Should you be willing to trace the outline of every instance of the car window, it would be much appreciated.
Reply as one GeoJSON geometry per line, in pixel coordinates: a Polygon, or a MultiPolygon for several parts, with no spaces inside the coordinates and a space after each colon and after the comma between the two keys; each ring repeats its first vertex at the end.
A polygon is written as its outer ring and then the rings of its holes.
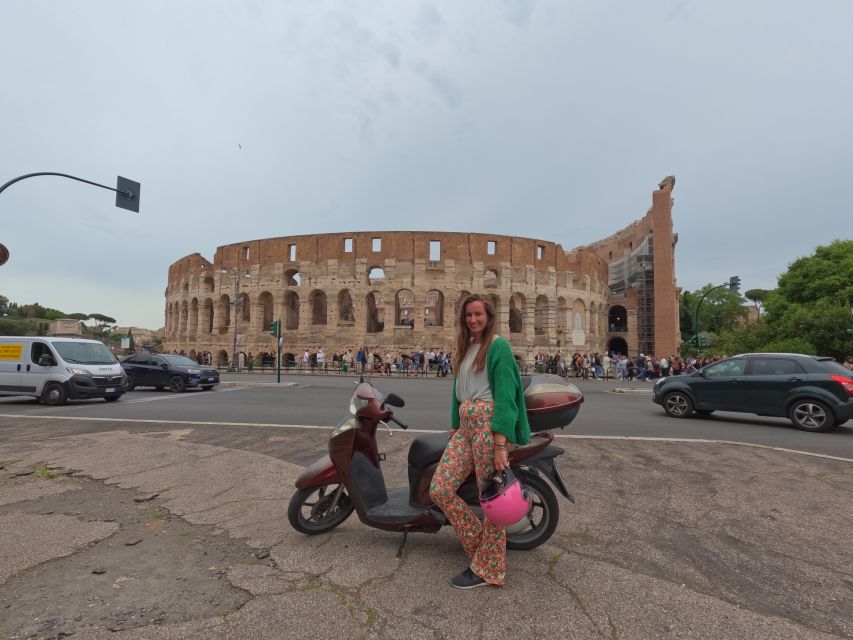
{"type": "Polygon", "coordinates": [[[820,359],[818,361],[821,367],[829,373],[831,374],[842,375],[848,377],[853,377],[853,372],[837,362],[831,359],[820,359]]]}
{"type": "Polygon", "coordinates": [[[805,369],[797,361],[787,358],[780,358],[761,357],[757,358],[752,358],[750,362],[751,367],[750,372],[751,375],[785,375],[805,373],[805,369]]]}
{"type": "Polygon", "coordinates": [[[34,341],[31,348],[31,362],[38,363],[42,355],[53,355],[46,343],[34,341]]]}
{"type": "Polygon", "coordinates": [[[156,358],[151,358],[151,360],[145,364],[147,364],[153,366],[159,366],[166,363],[165,362],[162,358],[158,358],[154,357],[156,358]]]}
{"type": "Polygon", "coordinates": [[[745,368],[745,360],[741,359],[733,359],[731,360],[726,360],[711,364],[702,369],[702,375],[707,378],[715,378],[742,375],[745,368]]]}

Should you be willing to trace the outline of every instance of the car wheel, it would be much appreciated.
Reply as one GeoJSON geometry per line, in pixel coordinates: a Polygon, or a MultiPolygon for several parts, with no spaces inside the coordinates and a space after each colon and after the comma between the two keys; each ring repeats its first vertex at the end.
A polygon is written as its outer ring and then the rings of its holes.
{"type": "Polygon", "coordinates": [[[171,392],[175,393],[179,393],[185,391],[185,383],[184,379],[180,376],[176,375],[169,379],[169,387],[171,392]]]}
{"type": "Polygon", "coordinates": [[[665,411],[670,417],[683,418],[689,417],[693,412],[693,402],[687,395],[679,391],[674,391],[665,396],[663,404],[665,411]]]}
{"type": "Polygon", "coordinates": [[[803,399],[795,402],[791,405],[789,412],[789,417],[795,427],[803,430],[815,432],[831,429],[835,423],[835,418],[828,406],[821,401],[810,399],[803,399]]]}
{"type": "Polygon", "coordinates": [[[67,401],[67,395],[65,389],[60,383],[55,382],[46,383],[41,396],[41,400],[45,405],[52,406],[57,406],[64,405],[67,401]]]}
{"type": "Polygon", "coordinates": [[[127,392],[133,391],[136,385],[131,375],[126,375],[127,381],[127,392]]]}

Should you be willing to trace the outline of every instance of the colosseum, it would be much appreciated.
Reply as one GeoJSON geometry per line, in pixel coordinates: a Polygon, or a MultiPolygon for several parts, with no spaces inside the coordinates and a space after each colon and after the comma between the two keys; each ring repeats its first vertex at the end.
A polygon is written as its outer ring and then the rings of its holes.
{"type": "Polygon", "coordinates": [[[652,205],[644,217],[605,239],[567,251],[558,244],[544,240],[476,233],[386,231],[287,236],[241,242],[217,247],[212,263],[196,252],[170,265],[166,295],[165,349],[190,354],[208,351],[221,366],[232,361],[234,350],[254,354],[276,350],[276,338],[269,333],[273,320],[280,320],[284,352],[297,354],[323,347],[328,355],[366,347],[373,353],[409,353],[420,350],[453,351],[459,301],[473,291],[489,297],[497,309],[498,333],[509,340],[517,357],[528,362],[538,354],[606,351],[673,355],[680,344],[674,253],[677,236],[673,233],[671,212],[674,178],[668,176],[652,194],[652,205]]]}

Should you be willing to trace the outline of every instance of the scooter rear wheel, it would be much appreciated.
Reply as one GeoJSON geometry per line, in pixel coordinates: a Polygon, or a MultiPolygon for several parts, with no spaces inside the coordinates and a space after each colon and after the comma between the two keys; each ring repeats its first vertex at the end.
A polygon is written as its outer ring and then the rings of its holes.
{"type": "Polygon", "coordinates": [[[292,496],[288,509],[288,518],[291,526],[299,532],[311,535],[328,532],[343,522],[352,514],[353,506],[345,490],[343,490],[334,511],[330,511],[335,493],[338,487],[337,483],[299,490],[292,496]]]}
{"type": "Polygon", "coordinates": [[[549,539],[555,531],[559,517],[559,507],[556,496],[551,488],[540,476],[518,470],[517,474],[522,483],[526,486],[530,497],[530,508],[527,515],[517,523],[508,527],[506,531],[507,541],[507,548],[517,550],[528,550],[538,547],[549,539]]]}

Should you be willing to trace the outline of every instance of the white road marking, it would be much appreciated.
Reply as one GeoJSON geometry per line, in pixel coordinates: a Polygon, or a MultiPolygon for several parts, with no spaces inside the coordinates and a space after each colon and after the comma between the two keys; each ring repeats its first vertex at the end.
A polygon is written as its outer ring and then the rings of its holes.
{"type": "MultiPolygon", "coordinates": [[[[151,396],[129,400],[126,394],[122,396],[123,399],[118,401],[123,405],[141,403],[153,402],[163,400],[173,400],[190,399],[197,395],[200,397],[213,395],[219,393],[224,393],[238,391],[245,387],[235,387],[231,388],[225,388],[206,391],[189,392],[177,394],[170,394],[151,396]]],[[[69,404],[57,407],[47,407],[39,406],[39,408],[27,411],[25,415],[34,415],[45,416],[49,412],[56,412],[69,411],[91,407],[92,403],[82,403],[80,404],[69,404]]]]}
{"type": "MultiPolygon", "coordinates": [[[[25,414],[0,414],[0,418],[19,418],[87,421],[118,422],[149,424],[161,424],[165,423],[177,425],[202,426],[254,427],[281,429],[298,429],[331,431],[334,426],[305,425],[241,422],[224,422],[159,419],[141,419],[37,415],[25,414]]],[[[844,462],[853,463],[853,459],[767,445],[727,440],[628,436],[609,436],[570,434],[555,434],[555,438],[585,440],[643,441],[669,443],[702,444],[718,444],[750,447],[844,462]]],[[[400,434],[411,433],[426,434],[447,433],[445,429],[410,429],[403,431],[395,429],[400,434]]]]}

